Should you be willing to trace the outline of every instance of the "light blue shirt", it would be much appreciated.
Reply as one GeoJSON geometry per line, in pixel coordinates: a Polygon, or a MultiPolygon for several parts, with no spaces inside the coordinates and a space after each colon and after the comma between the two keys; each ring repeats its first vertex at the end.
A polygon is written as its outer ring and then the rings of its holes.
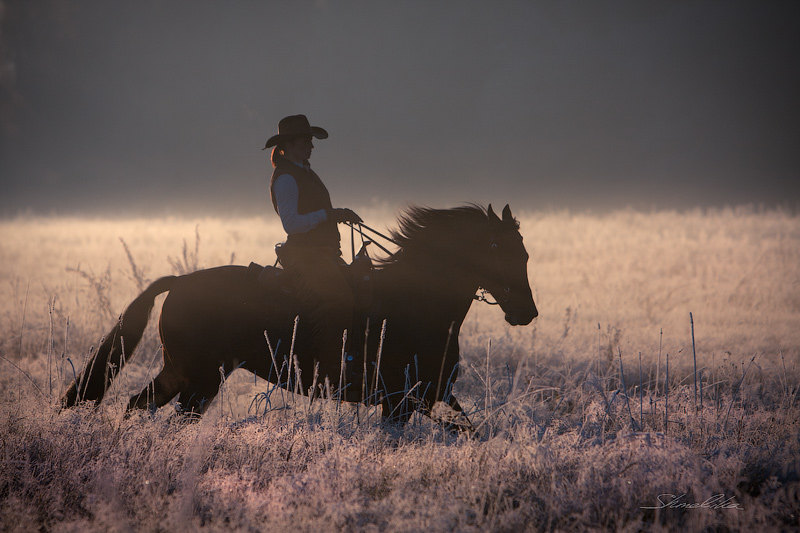
{"type": "Polygon", "coordinates": [[[308,232],[327,219],[327,211],[323,209],[303,214],[298,214],[298,207],[299,191],[296,181],[292,175],[288,174],[283,174],[275,179],[273,186],[273,193],[275,197],[278,212],[284,229],[288,235],[308,232]]]}

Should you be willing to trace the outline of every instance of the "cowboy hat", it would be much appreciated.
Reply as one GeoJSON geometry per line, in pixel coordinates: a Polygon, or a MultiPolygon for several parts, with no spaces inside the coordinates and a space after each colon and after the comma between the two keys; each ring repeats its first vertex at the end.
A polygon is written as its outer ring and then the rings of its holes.
{"type": "Polygon", "coordinates": [[[278,127],[279,133],[269,138],[265,145],[264,149],[274,146],[284,141],[301,136],[312,136],[318,139],[325,139],[329,136],[325,129],[311,125],[305,115],[300,114],[285,117],[279,121],[278,127]]]}

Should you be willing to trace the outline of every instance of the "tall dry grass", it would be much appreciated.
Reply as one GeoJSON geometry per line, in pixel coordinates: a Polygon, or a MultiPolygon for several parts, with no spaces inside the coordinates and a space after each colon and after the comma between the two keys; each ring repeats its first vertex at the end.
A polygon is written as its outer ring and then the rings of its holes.
{"type": "MultiPolygon", "coordinates": [[[[152,326],[101,409],[56,410],[55,401],[120,311],[150,278],[225,263],[272,262],[281,228],[263,219],[92,220],[56,218],[25,218],[0,222],[0,518],[2,530],[261,530],[330,528],[352,530],[529,530],[753,528],[779,530],[797,528],[800,505],[800,438],[798,405],[800,342],[800,217],[781,212],[729,209],[680,213],[623,211],[602,216],[564,212],[522,214],[522,232],[531,257],[529,273],[541,315],[531,327],[511,328],[496,309],[475,304],[461,332],[462,370],[455,392],[479,429],[479,438],[452,436],[430,421],[416,416],[404,429],[380,426],[376,412],[286,395],[241,370],[233,373],[203,420],[189,425],[168,408],[123,419],[122,404],[160,369],[159,342],[152,326]],[[693,353],[689,313],[694,318],[695,344],[693,353]],[[651,509],[671,499],[674,507],[651,509]]],[[[392,225],[388,213],[370,213],[372,226],[392,225]]]]}

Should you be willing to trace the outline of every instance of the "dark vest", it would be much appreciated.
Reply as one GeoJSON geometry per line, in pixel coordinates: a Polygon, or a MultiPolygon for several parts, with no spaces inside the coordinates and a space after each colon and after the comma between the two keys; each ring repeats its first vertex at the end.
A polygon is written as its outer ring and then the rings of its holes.
{"type": "MultiPolygon", "coordinates": [[[[298,166],[282,156],[278,156],[277,163],[272,175],[270,185],[270,194],[274,209],[279,215],[274,190],[275,179],[284,174],[290,174],[295,180],[298,190],[298,214],[305,214],[322,209],[328,210],[332,208],[329,192],[317,174],[309,168],[298,166]]],[[[340,241],[339,232],[335,223],[327,219],[307,232],[289,235],[286,241],[287,245],[334,247],[339,251],[340,241]]]]}

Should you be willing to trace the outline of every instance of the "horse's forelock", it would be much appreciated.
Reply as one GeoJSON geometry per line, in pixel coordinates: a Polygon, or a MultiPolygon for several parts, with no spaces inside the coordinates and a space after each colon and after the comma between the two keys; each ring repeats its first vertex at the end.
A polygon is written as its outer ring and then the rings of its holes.
{"type": "Polygon", "coordinates": [[[520,227],[520,222],[514,217],[513,217],[508,221],[503,221],[503,224],[508,226],[510,228],[508,229],[512,229],[515,231],[519,231],[520,227]]]}

